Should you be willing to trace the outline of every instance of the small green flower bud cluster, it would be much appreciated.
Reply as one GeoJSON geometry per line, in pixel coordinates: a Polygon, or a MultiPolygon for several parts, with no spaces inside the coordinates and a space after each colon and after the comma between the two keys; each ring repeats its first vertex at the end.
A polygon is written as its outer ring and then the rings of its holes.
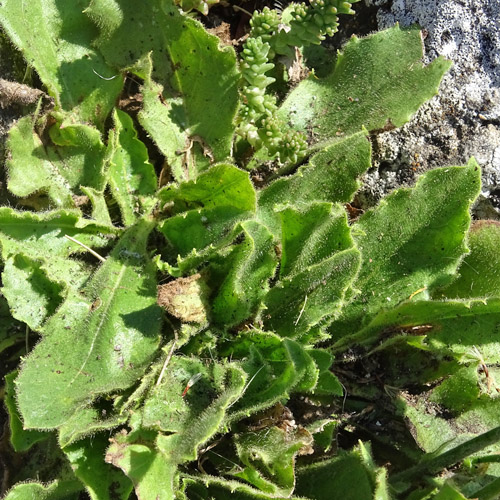
{"type": "Polygon", "coordinates": [[[283,133],[284,127],[283,122],[274,116],[269,116],[262,119],[258,132],[259,136],[263,144],[268,150],[271,155],[277,155],[281,163],[289,162],[296,163],[304,156],[307,148],[307,143],[303,134],[299,132],[290,129],[283,133]]]}
{"type": "Polygon", "coordinates": [[[274,68],[274,64],[269,62],[268,56],[269,56],[270,45],[263,41],[261,37],[249,38],[245,44],[242,53],[241,71],[244,81],[244,85],[242,89],[243,99],[244,103],[240,112],[240,117],[241,123],[238,128],[237,133],[244,138],[256,149],[262,148],[262,143],[256,123],[263,115],[269,116],[273,114],[276,109],[276,99],[268,94],[266,94],[266,87],[276,80],[265,75],[266,72],[274,68]]]}
{"type": "Polygon", "coordinates": [[[279,14],[274,10],[269,9],[269,7],[265,7],[261,12],[255,11],[250,21],[251,29],[249,36],[249,38],[255,38],[260,37],[263,41],[268,42],[276,31],[277,32],[280,22],[279,14]]]}
{"type": "Polygon", "coordinates": [[[209,12],[209,8],[213,5],[218,3],[220,0],[175,0],[175,3],[181,7],[184,12],[189,12],[194,9],[197,10],[204,15],[207,16],[209,12]]]}
{"type": "Polygon", "coordinates": [[[332,36],[338,29],[338,19],[337,14],[348,14],[353,12],[351,9],[351,3],[340,0],[311,0],[309,6],[303,3],[295,5],[290,14],[292,19],[290,22],[290,29],[277,32],[274,38],[270,42],[275,52],[282,55],[293,56],[293,48],[296,46],[306,46],[319,44],[324,40],[326,36],[332,36]]]}

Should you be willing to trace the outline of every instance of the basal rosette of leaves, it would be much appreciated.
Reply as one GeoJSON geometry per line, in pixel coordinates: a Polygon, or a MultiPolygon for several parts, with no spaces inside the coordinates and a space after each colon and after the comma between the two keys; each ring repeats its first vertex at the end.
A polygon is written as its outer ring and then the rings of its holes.
{"type": "MultiPolygon", "coordinates": [[[[499,490],[498,447],[500,416],[496,377],[499,362],[500,286],[498,271],[499,224],[489,221],[471,222],[469,210],[480,190],[480,171],[476,162],[429,171],[411,188],[399,189],[356,220],[345,212],[370,165],[370,135],[390,124],[402,126],[422,103],[434,96],[449,63],[441,58],[424,67],[419,30],[395,27],[362,39],[352,38],[319,77],[311,74],[280,100],[265,86],[262,102],[273,102],[272,119],[285,124],[280,141],[300,133],[304,152],[285,163],[270,148],[241,150],[249,59],[224,46],[198,22],[166,0],[148,0],[139,7],[124,0],[30,1],[4,0],[0,6],[1,26],[39,76],[55,104],[52,110],[38,108],[15,123],[8,138],[7,187],[19,205],[0,207],[1,283],[0,353],[11,358],[22,353],[18,368],[6,376],[5,393],[12,461],[6,499],[133,499],[271,499],[495,498],[499,490]],[[125,112],[131,78],[139,83],[136,114],[125,112]],[[246,170],[265,162],[266,169],[246,170]]],[[[309,6],[294,6],[291,25],[301,27],[302,41],[321,40],[335,22],[331,4],[316,2],[309,6]]],[[[280,36],[270,11],[254,15],[257,45],[285,55],[298,32],[280,36]]],[[[339,2],[338,12],[347,13],[351,4],[339,2]]]]}

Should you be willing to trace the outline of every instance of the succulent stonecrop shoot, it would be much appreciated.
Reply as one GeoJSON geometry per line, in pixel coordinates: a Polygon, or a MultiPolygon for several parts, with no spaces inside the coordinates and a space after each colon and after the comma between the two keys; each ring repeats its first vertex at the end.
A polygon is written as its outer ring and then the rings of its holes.
{"type": "MultiPolygon", "coordinates": [[[[9,421],[8,445],[2,444],[6,500],[68,500],[277,499],[424,499],[496,498],[499,493],[500,278],[497,272],[499,224],[489,221],[471,223],[470,208],[480,190],[480,169],[475,161],[428,171],[413,187],[397,190],[355,221],[345,213],[371,164],[370,136],[389,122],[399,127],[435,93],[449,63],[440,57],[424,67],[419,29],[401,30],[398,26],[362,39],[353,37],[320,76],[287,81],[282,62],[337,30],[337,15],[350,13],[350,3],[322,0],[290,5],[282,14],[266,8],[251,18],[248,37],[237,54],[170,0],[149,0],[138,6],[127,0],[1,0],[0,20],[3,30],[38,75],[54,106],[31,109],[10,128],[4,178],[9,195],[0,208],[1,297],[0,354],[6,368],[4,399],[9,421]]],[[[209,3],[182,2],[183,9],[207,11],[209,3]]]]}
{"type": "Polygon", "coordinates": [[[276,79],[265,75],[276,66],[272,61],[282,58],[289,65],[294,61],[301,67],[299,55],[302,49],[314,45],[319,45],[326,36],[333,36],[338,29],[338,14],[353,14],[351,3],[337,0],[313,0],[309,3],[292,3],[282,15],[266,7],[261,11],[255,11],[250,21],[251,28],[248,39],[243,47],[241,69],[244,82],[242,89],[243,105],[240,111],[238,133],[255,151],[265,147],[265,153],[259,155],[260,160],[277,159],[280,164],[296,164],[305,156],[307,149],[307,141],[304,134],[290,129],[286,122],[277,116],[276,98],[265,91],[276,79]]]}

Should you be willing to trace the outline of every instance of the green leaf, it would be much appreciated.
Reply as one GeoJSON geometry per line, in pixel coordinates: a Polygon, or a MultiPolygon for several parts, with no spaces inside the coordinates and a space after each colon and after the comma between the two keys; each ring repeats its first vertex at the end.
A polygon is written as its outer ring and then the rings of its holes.
{"type": "Polygon", "coordinates": [[[113,114],[114,128],[110,133],[109,143],[113,146],[108,176],[112,194],[120,208],[123,224],[129,226],[134,223],[144,210],[151,206],[155,202],[150,198],[155,194],[157,181],[153,165],[149,161],[146,146],[138,139],[132,119],[125,113],[120,110],[115,110],[113,114]]]}
{"type": "Polygon", "coordinates": [[[199,165],[201,159],[196,144],[191,143],[188,133],[182,123],[182,113],[174,113],[173,110],[182,110],[182,98],[173,97],[168,101],[169,105],[163,104],[163,86],[153,81],[151,74],[152,62],[148,57],[145,63],[145,80],[141,90],[142,94],[143,106],[138,115],[138,119],[141,125],[153,139],[159,150],[165,157],[165,162],[167,178],[171,177],[178,182],[193,180],[204,168],[205,162],[199,165]]]}
{"type": "Polygon", "coordinates": [[[354,246],[347,223],[346,215],[342,208],[328,203],[307,205],[301,210],[294,207],[285,208],[281,213],[283,242],[281,278],[269,292],[265,300],[264,327],[283,336],[294,337],[302,335],[326,317],[334,317],[338,315],[344,303],[344,296],[355,278],[359,268],[360,256],[358,251],[354,246]]]}
{"type": "MultiPolygon", "coordinates": [[[[146,2],[140,10],[125,0],[94,0],[86,11],[101,29],[96,45],[109,63],[122,70],[136,65],[135,71],[142,77],[148,78],[148,71],[141,70],[139,62],[151,53],[152,79],[164,87],[163,93],[170,116],[165,126],[176,135],[185,131],[188,138],[200,137],[210,150],[215,161],[223,161],[229,156],[234,128],[232,123],[236,112],[238,100],[238,74],[234,50],[229,47],[219,48],[219,38],[208,33],[198,21],[182,15],[173,4],[157,0],[146,2]],[[182,101],[170,99],[180,95],[182,101]]],[[[170,161],[178,146],[177,141],[169,145],[161,136],[162,130],[156,117],[165,113],[157,108],[163,105],[156,96],[156,104],[149,107],[141,114],[141,123],[170,161]]],[[[198,171],[194,168],[185,175],[177,169],[173,172],[178,181],[195,178],[198,171]]],[[[146,82],[147,92],[154,93],[153,84],[146,82]]],[[[181,150],[191,145],[184,144],[181,150]]]]}
{"type": "Polygon", "coordinates": [[[295,484],[295,476],[294,472],[295,458],[301,448],[309,446],[312,442],[312,437],[309,432],[302,428],[298,428],[293,431],[287,431],[275,426],[255,432],[251,432],[235,435],[234,440],[237,453],[245,468],[241,471],[233,473],[233,475],[248,482],[264,492],[287,497],[292,494],[295,484]]]}
{"type": "Polygon", "coordinates": [[[0,354],[10,347],[25,340],[26,332],[26,327],[21,323],[15,320],[10,313],[8,304],[2,293],[0,291],[0,354]]]}
{"type": "Polygon", "coordinates": [[[318,380],[319,370],[308,350],[296,342],[288,339],[282,339],[275,334],[253,330],[243,333],[238,339],[233,340],[220,350],[220,354],[238,359],[242,359],[241,366],[248,375],[248,381],[244,393],[232,406],[230,420],[234,421],[270,407],[281,400],[287,399],[292,391],[309,392],[313,390],[318,380]]]}
{"type": "Polygon", "coordinates": [[[277,264],[277,260],[272,236],[266,227],[254,221],[245,221],[241,226],[244,236],[243,242],[233,247],[229,255],[225,255],[213,260],[208,272],[210,276],[209,285],[215,280],[220,282],[213,297],[212,306],[212,321],[227,326],[237,325],[256,314],[269,288],[268,281],[274,274],[277,264]]]}
{"type": "Polygon", "coordinates": [[[152,390],[145,401],[142,420],[143,427],[170,433],[179,433],[178,439],[184,439],[175,453],[179,458],[179,463],[195,456],[196,445],[189,442],[199,439],[198,446],[215,432],[222,421],[226,407],[241,393],[245,379],[243,371],[234,364],[225,365],[219,364],[211,364],[207,367],[198,359],[173,356],[161,384],[152,390]],[[196,380],[184,394],[190,380],[196,380]],[[167,406],[164,401],[170,401],[167,406]]]}
{"type": "Polygon", "coordinates": [[[102,433],[64,448],[64,451],[74,471],[77,478],[80,479],[85,486],[92,500],[127,500],[133,488],[131,481],[118,469],[104,462],[104,458],[106,450],[109,444],[109,440],[107,435],[102,433]]]}
{"type": "Polygon", "coordinates": [[[11,255],[21,253],[34,260],[44,257],[51,259],[58,257],[67,258],[71,255],[88,251],[82,247],[68,240],[65,235],[70,236],[89,247],[102,248],[109,245],[111,238],[120,233],[117,229],[95,223],[83,218],[79,212],[71,210],[58,210],[42,213],[37,213],[17,211],[7,207],[0,207],[0,241],[2,245],[2,257],[5,261],[11,255]]]}
{"type": "Polygon", "coordinates": [[[105,262],[80,292],[71,290],[65,302],[43,328],[44,338],[24,361],[17,382],[18,405],[26,428],[52,429],[61,426],[77,412],[89,406],[96,397],[112,391],[129,387],[144,371],[151,361],[158,346],[158,336],[161,323],[161,310],[156,304],[156,283],[153,265],[145,253],[148,234],[153,228],[153,223],[147,220],[141,220],[127,231],[105,262]]]}
{"type": "Polygon", "coordinates": [[[365,132],[359,132],[336,142],[315,154],[307,165],[300,167],[294,175],[278,179],[259,192],[257,217],[259,221],[266,225],[274,235],[279,236],[281,227],[279,214],[275,213],[275,208],[281,205],[292,203],[299,208],[302,203],[321,201],[328,202],[349,202],[356,191],[360,186],[358,179],[370,166],[371,148],[365,132]]]}
{"type": "MultiPolygon", "coordinates": [[[[500,363],[500,349],[495,340],[497,324],[500,312],[500,299],[490,299],[486,301],[482,300],[460,301],[408,301],[393,309],[382,310],[363,328],[353,335],[343,338],[333,345],[333,353],[348,346],[359,345],[369,348],[386,338],[401,335],[410,343],[414,337],[418,338],[423,335],[425,344],[418,344],[418,348],[425,348],[438,352],[452,353],[459,359],[471,351],[472,346],[480,346],[484,357],[491,363],[500,363]]],[[[379,350],[385,346],[382,342],[377,348],[379,350]]]]}
{"type": "MultiPolygon", "coordinates": [[[[22,212],[6,207],[0,207],[0,238],[2,257],[4,261],[18,254],[22,254],[23,258],[35,262],[41,273],[45,273],[51,281],[75,289],[81,286],[88,277],[89,269],[82,260],[68,258],[73,254],[79,254],[89,251],[74,241],[70,240],[64,236],[69,236],[87,247],[99,249],[108,246],[112,240],[120,231],[114,228],[98,224],[83,218],[78,211],[60,210],[42,213],[22,212]]],[[[6,293],[17,294],[15,288],[6,293]]]]}
{"type": "Polygon", "coordinates": [[[465,256],[458,271],[459,276],[453,283],[436,293],[436,297],[465,298],[500,296],[500,258],[498,250],[500,243],[500,224],[495,221],[480,220],[473,222],[469,233],[468,244],[471,252],[465,256]]]}
{"type": "Polygon", "coordinates": [[[298,84],[287,98],[279,111],[281,118],[298,130],[311,134],[316,142],[329,140],[333,134],[348,135],[359,131],[361,125],[372,131],[388,126],[398,127],[406,123],[422,104],[436,94],[442,77],[452,64],[440,57],[424,68],[422,61],[423,54],[420,30],[416,28],[402,30],[397,26],[362,39],[353,36],[337,57],[333,71],[325,78],[320,79],[312,76],[298,84]]]}
{"type": "Polygon", "coordinates": [[[142,420],[142,427],[158,429],[169,434],[158,434],[154,443],[145,443],[143,437],[116,435],[108,451],[106,460],[121,468],[133,481],[139,499],[159,498],[164,499],[173,499],[178,465],[196,459],[198,448],[220,430],[227,408],[242,392],[245,380],[244,372],[234,364],[212,364],[207,367],[201,360],[175,356],[171,359],[163,381],[152,389],[145,402],[142,420]],[[191,387],[187,387],[190,380],[196,380],[191,387]],[[199,380],[193,379],[194,374],[199,380]]]}
{"type": "Polygon", "coordinates": [[[159,197],[164,204],[169,203],[173,205],[171,210],[175,215],[166,219],[160,224],[159,229],[165,236],[176,254],[184,257],[194,250],[201,250],[211,245],[219,245],[223,239],[228,244],[234,236],[233,230],[237,222],[252,217],[255,210],[256,198],[254,189],[247,173],[231,165],[220,164],[201,174],[196,180],[182,184],[178,187],[171,185],[159,192],[159,197]]]}
{"type": "Polygon", "coordinates": [[[433,500],[467,500],[467,498],[449,484],[445,484],[433,498],[433,500]]]}
{"type": "Polygon", "coordinates": [[[35,69],[55,100],[57,109],[68,113],[65,117],[65,123],[92,123],[101,128],[122,88],[124,78],[112,70],[105,62],[102,56],[91,47],[92,42],[97,33],[95,28],[82,12],[88,4],[87,0],[77,0],[70,2],[62,2],[55,0],[35,0],[25,3],[14,0],[5,0],[0,7],[0,22],[12,41],[23,53],[29,65],[35,69]]]}
{"type": "Polygon", "coordinates": [[[128,415],[106,409],[106,405],[101,401],[96,404],[96,407],[86,408],[81,408],[77,411],[60,426],[58,430],[58,437],[59,445],[64,448],[88,436],[93,436],[99,432],[108,430],[109,431],[125,423],[128,419],[128,415]]]}
{"type": "Polygon", "coordinates": [[[73,195],[81,194],[80,185],[102,190],[105,185],[103,166],[105,155],[105,148],[99,132],[96,128],[85,125],[69,125],[64,128],[54,125],[51,129],[52,144],[44,142],[34,130],[33,119],[28,116],[20,119],[9,132],[8,147],[10,151],[10,158],[7,163],[8,173],[8,189],[17,196],[25,197],[41,191],[47,194],[51,202],[57,207],[71,208],[75,206],[73,195]]]}
{"type": "Polygon", "coordinates": [[[202,476],[184,476],[182,480],[183,486],[188,498],[194,498],[206,500],[210,500],[214,499],[221,500],[230,500],[236,497],[239,500],[268,500],[272,499],[279,500],[285,500],[291,498],[295,500],[301,500],[302,497],[295,496],[291,497],[287,496],[278,496],[274,494],[267,494],[253,488],[238,481],[217,478],[208,475],[202,476]]]}
{"type": "Polygon", "coordinates": [[[47,485],[35,482],[18,483],[9,491],[3,500],[78,500],[80,493],[83,489],[81,483],[75,479],[72,481],[61,481],[57,480],[47,485]]]}
{"type": "Polygon", "coordinates": [[[378,469],[371,463],[367,463],[362,442],[359,448],[329,460],[306,466],[297,470],[297,480],[296,493],[317,500],[331,500],[332,498],[346,500],[372,499],[381,500],[390,498],[386,490],[377,480],[378,469]]]}
{"type": "Polygon", "coordinates": [[[313,394],[318,395],[328,395],[343,396],[343,390],[342,385],[338,379],[330,370],[333,360],[333,356],[328,351],[321,349],[308,349],[308,353],[314,361],[315,365],[317,366],[318,372],[317,381],[315,385],[312,389],[313,394]]]}
{"type": "Polygon", "coordinates": [[[17,370],[5,375],[5,404],[9,415],[10,443],[16,452],[23,452],[28,450],[37,442],[43,441],[49,437],[49,433],[32,430],[25,430],[18,411],[16,404],[14,393],[15,392],[14,381],[17,375],[17,370]]]}
{"type": "Polygon", "coordinates": [[[318,264],[338,252],[349,249],[353,244],[346,218],[346,213],[342,206],[329,203],[312,203],[303,207],[290,206],[280,211],[282,229],[281,233],[282,248],[280,272],[280,278],[294,275],[311,266],[318,264]]]}
{"type": "Polygon", "coordinates": [[[138,500],[147,500],[151,499],[160,500],[170,500],[174,498],[174,488],[176,469],[156,448],[153,443],[143,444],[127,442],[127,436],[119,435],[112,439],[111,443],[106,455],[106,462],[120,468],[129,477],[133,484],[138,500]]]}
{"type": "Polygon", "coordinates": [[[37,330],[42,324],[46,318],[52,315],[63,300],[62,288],[59,284],[54,283],[38,263],[23,255],[18,254],[14,257],[7,259],[2,276],[3,287],[2,292],[9,304],[12,316],[17,319],[24,322],[33,330],[37,330]]]}
{"type": "Polygon", "coordinates": [[[480,189],[480,169],[472,159],[466,167],[451,167],[432,170],[421,177],[414,188],[397,190],[380,203],[378,207],[365,213],[353,227],[353,235],[362,256],[362,263],[358,278],[353,286],[360,290],[351,304],[345,308],[341,319],[329,328],[336,338],[356,331],[382,308],[394,307],[404,300],[414,296],[416,300],[427,297],[426,291],[435,289],[450,281],[467,249],[464,239],[470,223],[469,209],[480,189]]]}

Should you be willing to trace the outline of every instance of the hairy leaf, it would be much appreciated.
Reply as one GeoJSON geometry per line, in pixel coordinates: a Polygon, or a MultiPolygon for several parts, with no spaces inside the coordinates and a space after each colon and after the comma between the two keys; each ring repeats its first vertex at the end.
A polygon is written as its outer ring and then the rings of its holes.
{"type": "Polygon", "coordinates": [[[138,436],[138,442],[134,442],[134,435],[117,435],[108,450],[106,460],[120,468],[133,480],[139,499],[157,498],[166,500],[173,498],[178,465],[196,459],[198,448],[218,431],[223,422],[228,405],[241,393],[245,380],[243,371],[234,364],[213,364],[207,368],[200,360],[173,356],[162,383],[151,390],[145,403],[142,423],[144,427],[154,428],[169,433],[156,435],[155,443],[145,443],[143,438],[138,436]],[[194,380],[193,385],[189,387],[189,382],[194,380]],[[193,379],[194,374],[199,380],[193,379]]]}
{"type": "Polygon", "coordinates": [[[49,437],[49,433],[35,430],[25,430],[16,405],[14,381],[17,375],[17,371],[13,371],[5,376],[5,403],[9,416],[10,442],[15,451],[22,452],[29,450],[35,443],[45,440],[49,437]]]}
{"type": "Polygon", "coordinates": [[[25,332],[25,326],[13,318],[10,312],[8,304],[2,293],[0,291],[0,354],[6,349],[20,342],[25,340],[26,333],[25,332]]]}
{"type": "Polygon", "coordinates": [[[471,252],[465,256],[458,271],[459,278],[447,287],[437,292],[436,297],[462,298],[487,297],[500,296],[500,258],[498,250],[500,242],[500,224],[495,221],[480,220],[472,223],[471,229],[469,233],[468,244],[471,252]]]}
{"type": "Polygon", "coordinates": [[[307,165],[302,167],[292,176],[280,178],[259,192],[257,218],[263,223],[276,235],[280,235],[280,217],[274,210],[281,205],[291,203],[300,208],[302,203],[321,201],[328,202],[349,202],[360,185],[358,179],[370,166],[371,148],[365,132],[359,132],[336,142],[315,154],[307,165]]]}
{"type": "Polygon", "coordinates": [[[153,226],[149,220],[139,220],[122,238],[106,261],[80,292],[71,290],[66,300],[57,312],[45,325],[43,330],[44,338],[24,361],[17,383],[18,403],[26,428],[55,428],[61,426],[77,412],[88,407],[97,396],[114,390],[126,388],[135,382],[151,361],[158,345],[158,334],[161,324],[161,311],[156,304],[156,287],[153,265],[145,254],[146,239],[153,226]]]}
{"type": "Polygon", "coordinates": [[[390,498],[387,488],[382,477],[386,476],[384,470],[376,467],[371,460],[370,450],[360,443],[359,447],[347,453],[326,461],[320,462],[298,469],[297,474],[297,486],[296,491],[299,495],[303,495],[316,500],[326,500],[337,499],[354,500],[365,499],[389,500],[390,498]]]}
{"type": "MultiPolygon", "coordinates": [[[[216,497],[219,500],[229,500],[234,499],[236,494],[239,500],[268,500],[272,499],[279,500],[287,500],[290,496],[278,496],[274,494],[267,494],[242,483],[238,481],[217,478],[213,476],[205,475],[207,476],[184,476],[182,483],[188,498],[194,498],[206,500],[211,500],[216,497]]],[[[293,495],[293,500],[307,500],[307,499],[293,495]]]]}
{"type": "Polygon", "coordinates": [[[219,164],[199,176],[196,181],[192,181],[182,184],[178,187],[172,185],[160,191],[159,196],[163,203],[172,205],[171,209],[175,216],[165,219],[158,227],[165,236],[175,252],[184,257],[194,250],[202,250],[211,245],[217,245],[225,238],[229,237],[228,244],[234,235],[233,230],[237,222],[252,217],[255,210],[256,198],[255,192],[247,173],[231,165],[219,164]]]}
{"type": "Polygon", "coordinates": [[[95,28],[83,13],[88,0],[77,0],[69,2],[63,2],[56,0],[33,0],[27,3],[14,0],[3,1],[0,7],[0,22],[11,39],[23,53],[29,65],[34,67],[56,102],[57,108],[68,113],[64,118],[66,123],[92,123],[101,128],[123,86],[123,77],[115,72],[105,63],[104,58],[91,47],[92,42],[97,33],[95,28]]]}
{"type": "Polygon", "coordinates": [[[213,297],[212,308],[212,318],[214,322],[228,326],[240,324],[246,319],[256,314],[269,288],[268,281],[274,274],[277,262],[272,235],[266,227],[254,221],[248,221],[241,224],[244,236],[244,241],[238,245],[234,246],[229,255],[221,256],[220,262],[213,261],[209,271],[212,280],[220,282],[213,297]]]}
{"type": "Polygon", "coordinates": [[[72,481],[63,481],[57,480],[47,485],[35,482],[18,483],[9,491],[4,500],[29,500],[33,499],[42,500],[78,500],[80,493],[83,489],[81,483],[76,479],[72,481]]]}
{"type": "Polygon", "coordinates": [[[133,487],[131,481],[118,469],[108,464],[104,463],[104,458],[106,450],[109,444],[109,440],[107,435],[102,433],[98,435],[84,440],[64,448],[64,451],[70,462],[77,478],[80,479],[85,486],[92,500],[127,500],[133,487]]]}
{"type": "MultiPolygon", "coordinates": [[[[210,150],[215,161],[223,161],[230,153],[233,130],[232,122],[236,113],[238,99],[237,88],[238,77],[234,50],[228,47],[221,49],[217,37],[208,33],[199,22],[182,15],[173,4],[157,0],[145,2],[140,10],[125,0],[93,0],[86,12],[101,29],[96,45],[110,64],[121,69],[130,68],[151,53],[153,73],[151,78],[164,87],[164,95],[172,123],[166,127],[185,132],[188,138],[200,137],[210,150]],[[170,99],[178,95],[182,96],[181,102],[170,99]],[[151,30],[143,30],[146,24],[151,30]]],[[[141,116],[141,123],[157,142],[168,159],[172,153],[171,146],[177,147],[176,143],[162,148],[166,143],[160,136],[161,132],[155,115],[164,113],[157,108],[164,105],[157,99],[156,104],[146,110],[141,116]]],[[[188,180],[196,176],[196,168],[182,176],[179,170],[175,170],[176,180],[188,180]]],[[[147,76],[140,69],[136,68],[141,77],[147,76]]],[[[190,147],[190,143],[183,146],[190,147]]]]}
{"type": "Polygon", "coordinates": [[[324,318],[338,316],[344,302],[344,296],[355,278],[359,268],[360,258],[358,250],[354,248],[345,213],[341,207],[326,203],[306,205],[303,209],[288,208],[281,211],[283,237],[281,278],[269,292],[265,300],[264,324],[266,328],[275,331],[282,336],[296,337],[305,333],[324,318]]]}
{"type": "Polygon", "coordinates": [[[296,455],[301,448],[309,446],[312,442],[312,436],[304,428],[298,428],[293,431],[286,431],[276,426],[258,431],[236,435],[234,440],[238,456],[245,466],[243,471],[232,473],[237,477],[246,481],[264,492],[287,497],[292,494],[295,484],[294,464],[296,455]]]}
{"type": "Polygon", "coordinates": [[[344,309],[342,318],[329,329],[336,338],[357,330],[382,308],[393,307],[417,293],[416,299],[427,297],[426,290],[432,290],[450,281],[467,249],[464,239],[470,222],[469,209],[479,190],[480,182],[480,171],[475,161],[471,160],[466,167],[453,167],[431,170],[421,177],[414,189],[400,189],[390,195],[376,208],[364,214],[353,228],[353,235],[362,256],[361,270],[354,286],[360,290],[351,304],[344,309]]]}
{"type": "Polygon", "coordinates": [[[290,121],[295,128],[304,132],[310,133],[317,143],[331,138],[332,134],[347,135],[358,132],[362,125],[371,131],[387,127],[398,127],[406,123],[422,104],[436,94],[442,76],[449,68],[451,63],[440,57],[426,67],[422,65],[422,43],[420,31],[416,28],[401,30],[398,25],[362,39],[353,36],[337,57],[333,70],[327,77],[319,79],[312,76],[300,83],[290,94],[278,112],[284,120],[290,121]]]}
{"type": "Polygon", "coordinates": [[[155,201],[150,198],[155,193],[157,181],[153,165],[149,161],[146,146],[139,140],[131,118],[125,113],[116,109],[113,114],[114,128],[110,133],[111,154],[109,172],[109,182],[112,194],[120,208],[123,224],[128,227],[133,224],[146,208],[151,208],[155,201]]]}
{"type": "Polygon", "coordinates": [[[3,287],[2,292],[9,304],[12,316],[17,319],[26,323],[31,329],[36,330],[40,327],[46,318],[52,315],[63,300],[61,286],[51,281],[38,262],[32,260],[18,253],[15,257],[7,259],[2,276],[3,287]]]}
{"type": "Polygon", "coordinates": [[[33,129],[33,120],[29,116],[23,118],[10,130],[8,144],[10,151],[10,158],[7,163],[8,171],[8,189],[17,196],[25,197],[38,192],[45,192],[56,207],[71,208],[76,206],[72,194],[81,194],[80,187],[85,186],[97,189],[103,189],[105,184],[103,165],[105,154],[105,149],[98,129],[85,125],[77,125],[60,128],[55,124],[51,129],[52,144],[44,143],[33,129]]]}

